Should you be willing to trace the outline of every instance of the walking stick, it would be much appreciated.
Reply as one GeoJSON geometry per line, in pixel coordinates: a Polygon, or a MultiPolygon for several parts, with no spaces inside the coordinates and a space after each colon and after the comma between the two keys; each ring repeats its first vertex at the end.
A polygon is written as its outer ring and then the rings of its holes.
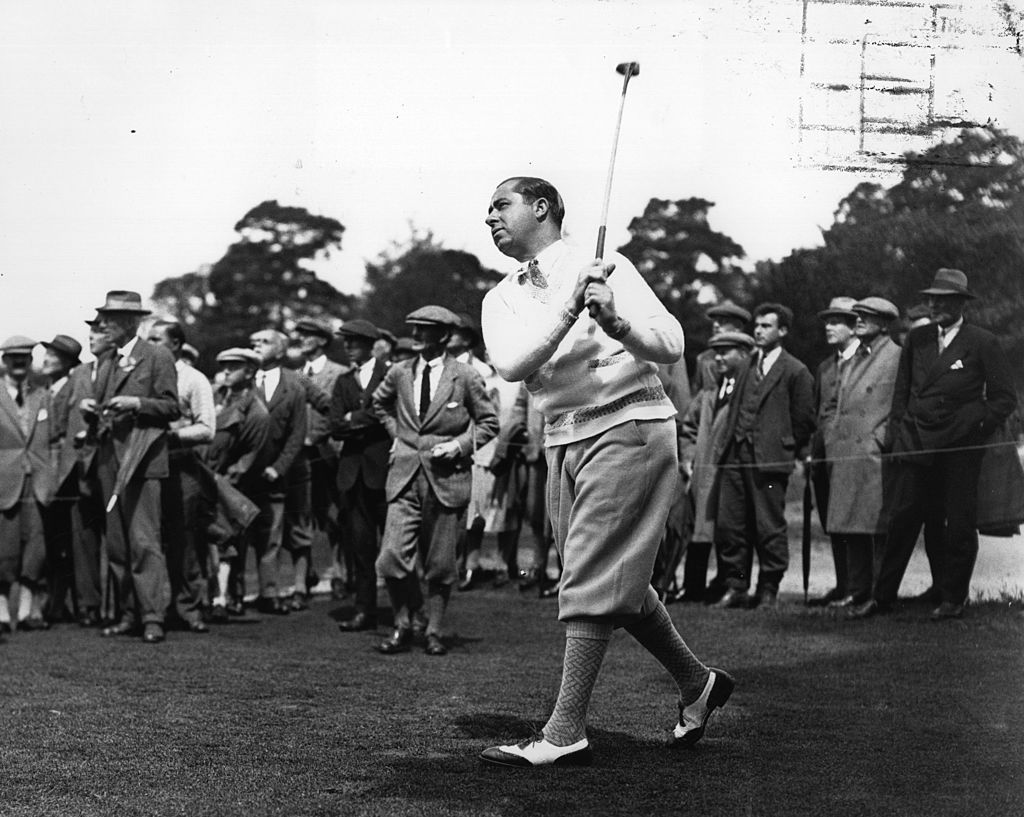
{"type": "Polygon", "coordinates": [[[813,505],[811,467],[809,463],[805,468],[805,483],[803,493],[802,557],[802,565],[804,602],[805,606],[808,601],[808,593],[810,570],[811,542],[811,520],[813,505]]]}

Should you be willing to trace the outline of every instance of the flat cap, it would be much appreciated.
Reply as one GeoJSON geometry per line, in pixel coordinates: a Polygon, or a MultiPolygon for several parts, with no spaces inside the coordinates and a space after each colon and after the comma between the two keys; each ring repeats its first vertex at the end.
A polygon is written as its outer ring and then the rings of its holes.
{"type": "Polygon", "coordinates": [[[8,338],[0,347],[0,352],[7,354],[31,354],[37,342],[25,336],[19,335],[15,335],[8,338]]]}
{"type": "Polygon", "coordinates": [[[416,352],[415,343],[412,338],[404,336],[396,338],[394,349],[394,352],[416,352]]]}
{"type": "Polygon", "coordinates": [[[72,363],[76,366],[80,361],[80,356],[82,349],[81,344],[76,340],[67,335],[57,334],[51,342],[42,342],[43,346],[58,352],[67,356],[72,363]]]}
{"type": "Polygon", "coordinates": [[[199,351],[196,347],[189,343],[184,343],[179,351],[182,357],[189,358],[194,363],[198,362],[200,355],[199,351]]]}
{"type": "Polygon", "coordinates": [[[899,317],[899,309],[891,302],[886,299],[876,296],[869,296],[855,303],[852,308],[855,313],[872,315],[890,320],[893,320],[899,317]]]}
{"type": "Polygon", "coordinates": [[[751,351],[755,345],[755,341],[753,337],[746,333],[740,332],[721,332],[711,337],[708,343],[709,347],[714,348],[737,347],[745,348],[751,351]]]}
{"type": "Polygon", "coordinates": [[[419,308],[407,315],[405,320],[407,324],[432,325],[455,327],[460,325],[460,319],[455,313],[443,307],[434,305],[428,305],[419,308]]]}
{"type": "Polygon", "coordinates": [[[393,347],[396,342],[396,337],[393,333],[386,329],[379,328],[379,335],[380,339],[387,340],[393,347]]]}
{"type": "Polygon", "coordinates": [[[130,312],[142,315],[147,315],[151,312],[142,306],[141,296],[138,292],[114,290],[107,293],[104,305],[96,308],[97,313],[110,312],[130,312]]]}
{"type": "Polygon", "coordinates": [[[968,288],[968,280],[966,274],[960,270],[948,268],[941,268],[936,271],[931,287],[920,290],[921,294],[930,295],[955,295],[970,299],[977,298],[968,288]]]}
{"type": "Polygon", "coordinates": [[[224,350],[217,354],[216,359],[216,363],[233,362],[237,362],[250,363],[257,367],[261,364],[262,360],[259,354],[251,349],[240,347],[233,347],[224,350]]]}
{"type": "Polygon", "coordinates": [[[931,319],[931,309],[923,304],[916,304],[907,309],[907,318],[912,321],[916,321],[925,318],[931,319]]]}
{"type": "Polygon", "coordinates": [[[856,299],[845,296],[838,296],[831,299],[828,308],[819,312],[818,317],[822,319],[826,319],[830,317],[840,317],[855,320],[857,316],[852,307],[856,303],[856,299]]]}
{"type": "Polygon", "coordinates": [[[340,336],[358,337],[375,340],[381,337],[381,331],[370,322],[364,319],[354,319],[344,323],[338,331],[340,336]]]}
{"type": "Polygon", "coordinates": [[[306,317],[298,320],[294,327],[296,332],[317,336],[330,340],[334,337],[334,332],[331,326],[326,320],[319,318],[306,317]]]}
{"type": "Polygon", "coordinates": [[[750,312],[728,301],[710,307],[705,313],[706,317],[710,319],[717,318],[729,318],[741,321],[745,324],[749,324],[752,319],[750,312]]]}

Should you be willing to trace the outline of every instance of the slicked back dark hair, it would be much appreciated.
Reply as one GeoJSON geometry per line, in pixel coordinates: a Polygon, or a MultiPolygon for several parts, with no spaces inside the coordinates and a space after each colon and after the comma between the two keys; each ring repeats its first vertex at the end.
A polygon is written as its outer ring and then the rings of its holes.
{"type": "Polygon", "coordinates": [[[160,327],[165,331],[166,335],[178,344],[179,348],[187,342],[185,330],[180,323],[176,321],[166,320],[159,320],[154,323],[154,327],[160,327]]]}
{"type": "Polygon", "coordinates": [[[556,188],[549,182],[543,179],[535,177],[511,177],[499,183],[498,187],[513,182],[513,190],[521,195],[526,203],[532,204],[539,198],[543,198],[548,202],[550,215],[554,224],[560,228],[564,219],[565,211],[564,203],[556,188]]]}
{"type": "Polygon", "coordinates": [[[755,309],[753,315],[754,318],[768,314],[776,314],[778,317],[778,326],[789,330],[792,326],[794,316],[792,310],[788,307],[778,303],[769,302],[758,305],[755,309]]]}

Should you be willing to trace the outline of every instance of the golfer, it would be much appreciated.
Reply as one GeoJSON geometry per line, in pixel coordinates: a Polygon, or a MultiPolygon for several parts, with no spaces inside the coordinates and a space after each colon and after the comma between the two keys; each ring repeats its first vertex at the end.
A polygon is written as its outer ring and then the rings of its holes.
{"type": "Polygon", "coordinates": [[[687,647],[649,582],[676,484],[677,460],[673,409],[656,374],[657,364],[679,360],[684,342],[682,330],[627,259],[617,254],[605,265],[560,240],[564,207],[556,188],[542,179],[516,176],[501,183],[491,198],[486,221],[497,249],[524,264],[486,295],[482,311],[482,330],[494,367],[505,380],[525,382],[545,420],[545,448],[549,468],[547,496],[557,549],[564,565],[559,594],[559,618],[567,627],[562,681],[555,707],[541,734],[516,744],[486,748],[480,759],[506,766],[591,765],[593,756],[586,734],[586,716],[591,694],[613,630],[622,626],[664,665],[679,687],[679,720],[668,743],[673,746],[691,746],[701,738],[712,711],[727,701],[735,682],[726,672],[705,666],[687,647]]]}

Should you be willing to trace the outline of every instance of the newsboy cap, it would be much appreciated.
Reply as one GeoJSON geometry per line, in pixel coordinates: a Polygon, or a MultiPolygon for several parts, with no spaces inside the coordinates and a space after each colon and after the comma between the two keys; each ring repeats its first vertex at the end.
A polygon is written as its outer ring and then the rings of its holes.
{"type": "Polygon", "coordinates": [[[261,364],[262,360],[259,354],[252,349],[240,347],[233,347],[224,350],[217,354],[216,361],[218,364],[228,362],[238,362],[249,363],[257,367],[261,364]]]}
{"type": "Polygon", "coordinates": [[[33,349],[37,344],[37,342],[25,336],[19,335],[15,335],[8,338],[0,347],[0,351],[4,354],[31,354],[33,349]]]}
{"type": "Polygon", "coordinates": [[[415,343],[412,338],[405,336],[401,336],[396,339],[394,349],[394,353],[403,353],[401,352],[414,353],[416,350],[415,343]]]}
{"type": "Polygon", "coordinates": [[[354,319],[344,323],[338,331],[338,334],[342,336],[366,338],[372,340],[376,340],[381,337],[381,331],[369,321],[364,319],[354,319]]]}
{"type": "Polygon", "coordinates": [[[76,366],[80,361],[80,356],[82,349],[81,344],[76,340],[67,335],[57,334],[51,342],[42,342],[43,346],[58,352],[64,355],[76,366]]]}
{"type": "Polygon", "coordinates": [[[709,347],[714,348],[737,347],[748,349],[748,351],[753,349],[755,345],[755,339],[745,332],[722,332],[712,336],[708,343],[709,347]]]}
{"type": "Polygon", "coordinates": [[[971,300],[977,297],[968,289],[968,280],[966,274],[960,270],[948,268],[941,268],[936,271],[931,287],[920,290],[921,294],[930,295],[957,295],[971,300]]]}
{"type": "Polygon", "coordinates": [[[295,326],[295,331],[310,335],[318,336],[330,341],[334,336],[334,331],[328,322],[320,318],[307,317],[298,320],[295,326]]]}
{"type": "Polygon", "coordinates": [[[889,320],[893,320],[899,317],[899,309],[891,302],[886,299],[876,296],[869,296],[855,303],[852,308],[855,313],[872,315],[889,320]]]}
{"type": "Polygon", "coordinates": [[[460,319],[456,314],[446,308],[435,305],[428,305],[415,310],[406,316],[405,323],[415,325],[433,325],[455,327],[460,325],[460,319]]]}
{"type": "Polygon", "coordinates": [[[843,317],[854,321],[858,315],[851,309],[856,302],[855,298],[844,296],[838,296],[831,299],[828,308],[819,312],[818,317],[822,319],[826,319],[832,317],[843,317]]]}
{"type": "Polygon", "coordinates": [[[114,290],[107,293],[104,305],[96,308],[97,313],[112,312],[129,312],[144,315],[150,314],[151,310],[143,308],[141,296],[138,292],[114,290]]]}
{"type": "Polygon", "coordinates": [[[717,318],[730,318],[734,320],[738,320],[745,324],[749,324],[752,319],[750,312],[730,302],[726,301],[710,308],[705,312],[705,316],[710,319],[717,318]]]}

